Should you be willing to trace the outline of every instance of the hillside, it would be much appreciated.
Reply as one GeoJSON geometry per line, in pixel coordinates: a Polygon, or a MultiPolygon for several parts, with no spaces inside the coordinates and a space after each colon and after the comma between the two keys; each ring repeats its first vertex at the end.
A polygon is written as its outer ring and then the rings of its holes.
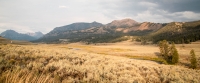
{"type": "Polygon", "coordinates": [[[90,23],[86,23],[80,22],[82,23],[75,23],[68,25],[54,28],[54,29],[45,35],[41,38],[33,42],[52,42],[59,41],[59,39],[61,39],[74,38],[74,36],[81,36],[76,34],[80,33],[77,31],[87,29],[93,27],[98,27],[103,26],[103,24],[95,22],[90,23]]]}
{"type": "Polygon", "coordinates": [[[27,41],[17,40],[12,40],[4,38],[0,36],[0,45],[3,45],[1,44],[5,45],[10,44],[23,45],[32,45],[35,44],[27,41]]]}
{"type": "Polygon", "coordinates": [[[124,28],[138,25],[140,23],[135,21],[136,20],[128,19],[123,19],[121,20],[115,20],[110,23],[107,24],[108,27],[119,27],[124,28]]]}
{"type": "Polygon", "coordinates": [[[155,43],[161,40],[165,40],[172,41],[176,43],[188,43],[193,42],[199,40],[200,40],[200,21],[195,21],[191,22],[172,22],[168,24],[164,27],[155,32],[150,34],[149,36],[154,43],[155,43]]]}
{"type": "Polygon", "coordinates": [[[37,39],[33,37],[26,34],[22,34],[17,32],[13,30],[7,30],[3,32],[0,34],[0,36],[1,36],[8,39],[15,40],[23,40],[28,41],[35,40],[37,39]]]}
{"type": "Polygon", "coordinates": [[[0,36],[0,44],[6,44],[11,43],[11,40],[9,40],[0,36]]]}

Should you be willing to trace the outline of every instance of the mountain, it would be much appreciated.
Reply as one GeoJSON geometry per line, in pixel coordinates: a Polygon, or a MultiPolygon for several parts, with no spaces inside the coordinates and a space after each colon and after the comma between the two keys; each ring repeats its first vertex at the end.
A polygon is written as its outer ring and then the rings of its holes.
{"type": "Polygon", "coordinates": [[[7,30],[3,32],[0,34],[0,36],[1,36],[8,39],[15,40],[23,40],[30,41],[35,40],[37,39],[33,37],[26,34],[22,34],[17,32],[13,30],[7,30]]]}
{"type": "Polygon", "coordinates": [[[88,23],[83,22],[75,23],[59,27],[54,28],[53,30],[48,33],[44,35],[40,32],[31,33],[23,34],[18,33],[12,30],[8,30],[0,34],[2,37],[14,40],[26,40],[34,42],[57,43],[74,42],[99,43],[101,43],[116,42],[123,41],[128,39],[127,36],[137,36],[136,40],[144,42],[145,41],[152,41],[153,43],[157,43],[162,40],[166,40],[177,43],[189,43],[195,41],[200,40],[200,21],[182,22],[161,23],[143,22],[141,23],[131,19],[123,19],[121,20],[115,20],[109,23],[104,25],[100,23],[96,22],[88,23]]]}
{"type": "Polygon", "coordinates": [[[81,30],[93,27],[99,27],[103,25],[103,24],[97,22],[87,23],[82,22],[78,23],[75,23],[68,25],[60,27],[57,27],[52,31],[49,33],[61,32],[68,31],[72,31],[73,29],[73,31],[77,30],[81,30]]]}
{"type": "Polygon", "coordinates": [[[54,29],[45,35],[41,38],[40,37],[37,41],[36,39],[36,42],[40,41],[38,42],[48,42],[59,41],[59,39],[63,39],[74,38],[81,36],[85,36],[83,34],[79,35],[79,32],[81,32],[81,30],[86,30],[90,28],[96,27],[100,27],[104,25],[102,24],[97,22],[87,23],[81,22],[79,23],[75,23],[68,25],[54,28],[54,29]]]}
{"type": "Polygon", "coordinates": [[[128,36],[141,36],[147,34],[148,34],[161,28],[162,26],[163,28],[163,24],[159,23],[152,23],[148,22],[140,23],[134,20],[130,19],[124,19],[120,20],[115,20],[108,24],[104,25],[100,23],[95,22],[89,23],[75,23],[68,25],[60,27],[57,27],[45,35],[41,38],[35,41],[36,42],[57,42],[57,43],[63,40],[70,42],[80,42],[78,41],[85,42],[89,42],[93,43],[102,42],[112,42],[112,41],[127,35],[128,36]]]}
{"type": "Polygon", "coordinates": [[[43,36],[45,35],[41,32],[36,32],[34,33],[26,33],[26,34],[35,38],[38,39],[43,36]]]}
{"type": "Polygon", "coordinates": [[[118,27],[123,28],[135,26],[139,24],[139,22],[134,21],[136,20],[128,19],[123,19],[121,20],[115,20],[108,24],[106,25],[109,27],[118,27]]]}
{"type": "Polygon", "coordinates": [[[151,37],[151,42],[152,40],[155,44],[156,43],[161,40],[166,40],[171,41],[177,43],[188,43],[193,42],[199,40],[200,40],[200,21],[194,21],[190,22],[172,22],[167,24],[167,25],[155,32],[150,34],[149,37],[150,39],[151,37]]]}
{"type": "MultiPolygon", "coordinates": [[[[163,27],[164,25],[160,23],[143,22],[143,23],[134,22],[128,25],[127,24],[127,23],[122,22],[121,25],[124,25],[122,26],[116,26],[120,24],[113,25],[111,27],[109,23],[108,26],[112,28],[116,31],[126,33],[134,32],[133,33],[136,31],[147,31],[145,30],[155,31],[163,27]]],[[[120,22],[121,21],[117,22],[120,23],[120,22]]]]}

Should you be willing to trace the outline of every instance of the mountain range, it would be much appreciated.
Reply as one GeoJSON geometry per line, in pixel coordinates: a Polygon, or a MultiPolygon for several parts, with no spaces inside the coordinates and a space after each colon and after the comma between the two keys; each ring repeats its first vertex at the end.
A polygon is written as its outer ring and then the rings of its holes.
{"type": "Polygon", "coordinates": [[[116,39],[124,36],[127,35],[141,36],[157,30],[161,28],[167,24],[157,23],[146,22],[140,23],[134,20],[130,19],[123,19],[121,20],[115,20],[105,25],[102,24],[97,22],[87,23],[74,23],[69,25],[58,27],[57,27],[42,37],[35,41],[36,42],[59,42],[60,40],[65,39],[69,41],[70,42],[80,42],[78,41],[85,42],[97,43],[100,42],[110,42],[116,39]]]}
{"type": "Polygon", "coordinates": [[[140,41],[152,41],[153,43],[157,43],[158,41],[165,40],[171,41],[177,43],[189,43],[195,41],[200,40],[200,21],[182,22],[161,23],[143,22],[141,23],[131,19],[124,19],[120,20],[115,20],[110,23],[104,25],[100,23],[96,22],[88,23],[74,23],[69,25],[58,27],[53,30],[37,40],[34,42],[40,42],[59,43],[63,41],[74,42],[86,42],[93,43],[112,42],[117,42],[122,40],[123,41],[124,40],[124,36],[135,36],[139,37],[140,41]]]}
{"type": "Polygon", "coordinates": [[[38,32],[34,34],[32,33],[28,33],[28,35],[24,36],[26,34],[11,35],[7,35],[6,37],[4,32],[0,35],[3,37],[11,39],[17,38],[18,39],[23,36],[26,39],[33,42],[57,43],[68,42],[85,42],[90,43],[117,42],[122,41],[128,39],[123,37],[128,36],[136,36],[139,41],[151,41],[154,43],[156,43],[162,40],[166,40],[171,41],[177,43],[189,43],[195,41],[200,40],[200,21],[182,22],[159,23],[147,22],[141,22],[141,23],[131,19],[124,19],[120,20],[115,20],[107,24],[102,24],[97,22],[87,23],[84,22],[74,23],[67,25],[59,27],[54,28],[53,30],[48,33],[44,35],[42,33],[38,32]],[[36,35],[38,37],[33,37],[36,39],[29,39],[36,35]]]}
{"type": "Polygon", "coordinates": [[[15,40],[21,40],[32,41],[37,39],[43,36],[43,34],[41,32],[29,33],[24,34],[16,32],[17,31],[11,30],[7,30],[3,32],[0,34],[0,36],[1,36],[8,39],[15,40]]]}

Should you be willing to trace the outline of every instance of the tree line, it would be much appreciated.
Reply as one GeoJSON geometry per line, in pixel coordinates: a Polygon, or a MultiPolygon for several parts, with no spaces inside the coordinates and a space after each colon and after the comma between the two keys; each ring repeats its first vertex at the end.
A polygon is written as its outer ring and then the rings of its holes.
{"type": "MultiPolygon", "coordinates": [[[[161,58],[162,58],[169,64],[175,64],[179,63],[179,54],[177,49],[176,48],[174,43],[172,41],[171,45],[172,46],[170,46],[168,41],[164,40],[162,41],[160,41],[158,45],[160,50],[161,58]]],[[[190,51],[190,67],[194,69],[195,69],[199,66],[197,65],[198,63],[196,56],[196,55],[193,49],[190,51]]]]}

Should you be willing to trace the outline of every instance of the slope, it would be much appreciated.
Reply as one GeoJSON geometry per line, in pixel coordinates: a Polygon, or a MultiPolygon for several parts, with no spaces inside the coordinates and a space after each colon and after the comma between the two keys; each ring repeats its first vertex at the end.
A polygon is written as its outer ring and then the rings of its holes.
{"type": "Polygon", "coordinates": [[[200,39],[200,21],[194,21],[192,22],[173,22],[168,24],[164,27],[155,32],[150,34],[150,36],[151,40],[155,43],[161,40],[165,40],[172,41],[176,43],[188,43],[196,41],[200,39]]]}
{"type": "Polygon", "coordinates": [[[50,42],[59,41],[59,39],[63,39],[72,38],[76,36],[80,36],[75,33],[79,33],[76,31],[87,29],[93,27],[98,27],[103,26],[103,24],[95,22],[90,23],[86,23],[80,22],[82,23],[75,23],[68,25],[60,27],[57,27],[55,28],[51,31],[45,35],[41,38],[33,42],[50,42]]]}

